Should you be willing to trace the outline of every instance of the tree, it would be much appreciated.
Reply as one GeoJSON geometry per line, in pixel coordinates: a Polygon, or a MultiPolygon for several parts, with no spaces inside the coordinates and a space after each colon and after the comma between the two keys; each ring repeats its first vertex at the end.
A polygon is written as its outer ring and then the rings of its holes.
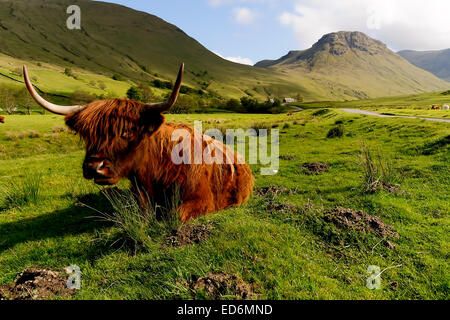
{"type": "Polygon", "coordinates": [[[226,103],[225,107],[226,109],[231,111],[238,112],[240,111],[242,106],[241,105],[240,101],[236,99],[229,99],[226,103]]]}
{"type": "Polygon", "coordinates": [[[146,103],[154,102],[157,98],[152,89],[147,85],[143,83],[140,83],[136,90],[138,90],[141,97],[141,98],[139,101],[146,103]]]}
{"type": "Polygon", "coordinates": [[[296,101],[299,102],[303,102],[303,96],[302,98],[301,94],[298,93],[296,96],[296,101]]]}
{"type": "Polygon", "coordinates": [[[129,99],[131,100],[142,101],[142,97],[141,92],[140,92],[138,87],[134,86],[132,86],[127,92],[126,94],[128,98],[129,99]]]}
{"type": "Polygon", "coordinates": [[[183,95],[179,96],[175,105],[170,109],[170,113],[176,114],[187,113],[191,113],[191,112],[193,108],[198,106],[196,100],[191,96],[186,95],[183,95]]]}
{"type": "Polygon", "coordinates": [[[65,75],[71,77],[73,76],[72,69],[70,68],[65,68],[64,73],[65,75]]]}
{"type": "Polygon", "coordinates": [[[254,113],[258,113],[261,106],[257,100],[252,98],[246,97],[242,97],[240,100],[242,106],[246,112],[254,113]]]}
{"type": "Polygon", "coordinates": [[[28,91],[24,88],[15,93],[16,104],[21,106],[25,109],[26,109],[28,115],[31,115],[32,108],[35,104],[34,101],[28,91]]]}
{"type": "Polygon", "coordinates": [[[123,79],[121,75],[118,74],[114,74],[112,77],[113,80],[118,81],[122,81],[122,79],[123,79]]]}
{"type": "Polygon", "coordinates": [[[14,107],[15,105],[15,98],[13,94],[11,94],[9,90],[5,88],[2,91],[3,103],[6,112],[10,115],[18,109],[14,107]]]}

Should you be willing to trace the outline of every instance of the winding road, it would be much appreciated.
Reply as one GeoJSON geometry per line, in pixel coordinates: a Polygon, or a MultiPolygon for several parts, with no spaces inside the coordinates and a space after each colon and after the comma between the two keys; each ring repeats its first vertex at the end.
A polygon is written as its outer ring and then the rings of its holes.
{"type": "Polygon", "coordinates": [[[358,109],[349,109],[341,108],[343,109],[338,109],[345,112],[363,114],[367,116],[373,116],[383,118],[399,118],[414,119],[418,119],[431,121],[440,122],[446,122],[450,123],[450,119],[429,118],[422,117],[408,116],[398,116],[385,114],[381,114],[371,111],[364,110],[358,109]]]}

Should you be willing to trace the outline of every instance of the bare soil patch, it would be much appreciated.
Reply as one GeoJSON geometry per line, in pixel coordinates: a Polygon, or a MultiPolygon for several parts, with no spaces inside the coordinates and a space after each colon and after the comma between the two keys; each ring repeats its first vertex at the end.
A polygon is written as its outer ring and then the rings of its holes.
{"type": "Polygon", "coordinates": [[[265,195],[275,196],[283,194],[292,194],[295,192],[287,188],[279,186],[267,186],[269,187],[265,187],[257,188],[255,190],[255,194],[261,196],[267,196],[265,195]]]}
{"type": "Polygon", "coordinates": [[[189,283],[189,287],[195,295],[199,291],[203,291],[209,299],[219,300],[226,296],[231,296],[236,299],[244,299],[242,300],[251,299],[254,295],[252,285],[248,284],[240,277],[236,275],[221,273],[211,273],[206,276],[194,279],[189,283]]]}
{"type": "Polygon", "coordinates": [[[268,211],[272,212],[283,213],[296,212],[298,211],[298,207],[292,204],[286,203],[278,203],[272,202],[268,204],[267,209],[268,211]]]}
{"type": "Polygon", "coordinates": [[[292,155],[280,155],[280,159],[283,160],[293,160],[297,159],[297,157],[292,155]]]}
{"type": "Polygon", "coordinates": [[[394,193],[407,194],[404,190],[399,187],[388,182],[384,182],[377,180],[372,183],[366,186],[366,191],[372,192],[376,192],[382,190],[384,190],[390,193],[394,193]]]}
{"type": "Polygon", "coordinates": [[[354,210],[341,207],[337,207],[330,210],[325,211],[325,220],[334,224],[339,227],[346,228],[350,228],[354,230],[374,233],[383,238],[394,238],[398,239],[400,237],[398,233],[390,226],[385,223],[380,217],[372,216],[363,211],[354,210]]]}
{"type": "Polygon", "coordinates": [[[26,269],[22,272],[14,283],[0,286],[0,300],[44,300],[54,296],[69,296],[73,294],[75,290],[67,289],[67,282],[68,276],[64,273],[50,270],[38,267],[31,267],[26,269]]]}
{"type": "Polygon", "coordinates": [[[304,171],[306,174],[310,175],[315,174],[319,174],[324,172],[328,172],[329,168],[329,165],[324,163],[318,162],[316,163],[304,163],[301,167],[304,171]]]}
{"type": "Polygon", "coordinates": [[[176,247],[190,245],[199,243],[207,239],[211,234],[212,228],[213,230],[213,225],[209,224],[204,225],[183,225],[177,230],[172,231],[172,234],[168,237],[168,241],[170,245],[176,247]]]}

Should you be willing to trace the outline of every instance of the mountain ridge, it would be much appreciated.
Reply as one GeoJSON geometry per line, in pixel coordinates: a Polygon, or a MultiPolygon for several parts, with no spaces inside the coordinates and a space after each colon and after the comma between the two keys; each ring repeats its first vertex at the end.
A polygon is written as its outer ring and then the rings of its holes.
{"type": "Polygon", "coordinates": [[[397,53],[414,65],[418,67],[428,71],[432,73],[443,80],[450,81],[450,48],[448,49],[427,51],[405,50],[400,51],[397,53]]]}
{"type": "Polygon", "coordinates": [[[406,60],[389,49],[381,41],[373,39],[361,32],[340,31],[324,35],[310,48],[306,50],[294,50],[277,60],[264,60],[255,64],[256,67],[278,71],[295,76],[319,79],[319,82],[328,87],[330,91],[337,91],[348,96],[356,96],[360,98],[366,98],[370,96],[375,96],[382,91],[390,95],[400,95],[405,91],[421,92],[443,90],[450,87],[450,83],[439,79],[430,73],[414,66],[406,60]]]}

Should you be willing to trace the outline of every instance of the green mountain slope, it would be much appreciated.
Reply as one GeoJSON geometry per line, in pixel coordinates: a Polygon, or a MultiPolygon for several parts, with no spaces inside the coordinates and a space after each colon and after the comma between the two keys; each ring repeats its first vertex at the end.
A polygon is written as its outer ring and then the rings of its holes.
{"type": "Polygon", "coordinates": [[[75,67],[110,76],[117,74],[132,80],[151,80],[155,78],[173,80],[182,61],[186,63],[185,83],[195,88],[218,92],[223,95],[240,97],[248,93],[264,98],[272,91],[287,93],[301,91],[301,87],[291,82],[282,75],[248,66],[233,63],[219,57],[205,48],[178,28],[152,15],[109,3],[84,0],[0,0],[0,52],[22,60],[39,61],[61,66],[75,67]],[[82,30],[70,30],[66,28],[66,8],[74,3],[80,6],[82,17],[82,30]]]}
{"type": "Polygon", "coordinates": [[[435,51],[420,51],[406,50],[398,52],[399,56],[400,55],[414,65],[418,67],[428,71],[432,73],[438,77],[445,80],[450,81],[450,48],[445,50],[435,51]]]}
{"type": "MultiPolygon", "coordinates": [[[[277,62],[266,61],[267,66],[261,63],[256,67],[233,63],[217,56],[178,28],[153,15],[110,3],[85,0],[0,0],[0,52],[5,58],[0,59],[0,71],[12,72],[19,67],[15,63],[24,61],[31,65],[30,71],[45,89],[59,92],[72,91],[76,88],[86,88],[96,93],[124,92],[131,83],[156,79],[173,81],[181,61],[187,65],[183,83],[193,88],[227,97],[240,97],[250,95],[262,100],[270,96],[280,97],[301,95],[305,101],[324,100],[339,100],[415,93],[448,89],[447,83],[422,70],[414,67],[405,60],[388,50],[380,43],[379,53],[373,54],[352,46],[338,43],[331,43],[326,36],[312,49],[300,52],[295,51],[277,62]],[[73,4],[80,5],[82,17],[82,30],[70,30],[66,28],[67,7],[73,4]],[[94,74],[103,78],[93,82],[103,81],[107,88],[103,90],[97,85],[92,87],[92,75],[73,80],[60,76],[66,66],[76,70],[79,74],[94,74]],[[114,74],[126,80],[117,89],[110,80],[114,74]],[[342,54],[337,54],[347,46],[348,50],[342,54]],[[10,63],[8,56],[16,62],[10,63]]],[[[0,81],[11,81],[5,77],[0,81]]]]}
{"type": "Polygon", "coordinates": [[[325,35],[310,49],[302,51],[291,51],[285,56],[277,60],[266,60],[259,62],[255,66],[285,73],[294,77],[311,79],[334,96],[344,98],[362,98],[397,95],[442,90],[450,87],[449,83],[437,78],[433,75],[412,65],[407,61],[387,48],[382,42],[375,40],[360,32],[338,32],[325,35]]]}

